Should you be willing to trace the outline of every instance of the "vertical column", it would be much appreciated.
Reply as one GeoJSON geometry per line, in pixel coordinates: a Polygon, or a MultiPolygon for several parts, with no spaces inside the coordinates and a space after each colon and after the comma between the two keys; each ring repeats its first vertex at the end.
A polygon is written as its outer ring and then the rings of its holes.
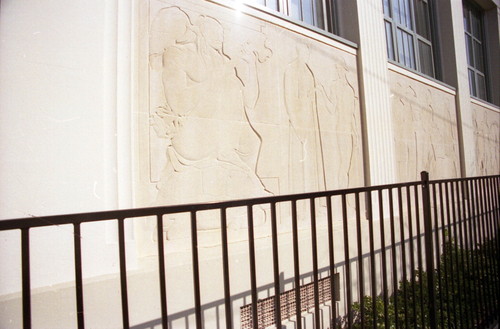
{"type": "MultiPolygon", "coordinates": [[[[129,208],[133,207],[132,196],[132,115],[134,96],[134,63],[135,59],[134,52],[134,26],[135,1],[106,0],[105,7],[104,56],[103,84],[104,88],[103,113],[105,131],[104,139],[103,156],[106,173],[105,191],[106,207],[110,209],[129,208]]],[[[106,229],[106,238],[108,242],[116,242],[117,231],[115,225],[107,224],[106,229]]],[[[133,228],[131,223],[126,223],[127,227],[126,231],[127,239],[133,239],[133,228]]]]}
{"type": "Polygon", "coordinates": [[[134,51],[134,25],[135,1],[118,1],[117,36],[117,78],[116,105],[117,151],[117,174],[118,196],[118,208],[128,208],[132,207],[132,111],[135,98],[134,95],[134,64],[135,60],[134,51]]]}
{"type": "Polygon", "coordinates": [[[461,177],[474,176],[477,174],[476,169],[476,161],[475,140],[474,136],[472,108],[471,104],[468,77],[468,68],[464,38],[463,9],[461,0],[450,0],[450,7],[453,35],[453,39],[455,54],[455,68],[457,83],[456,108],[457,114],[457,125],[460,153],[461,177]]]}
{"type": "Polygon", "coordinates": [[[365,182],[368,186],[395,182],[395,160],[390,97],[390,91],[388,79],[386,45],[382,1],[378,0],[357,0],[357,6],[359,26],[358,41],[359,45],[358,54],[358,67],[361,95],[365,165],[365,182]]]}

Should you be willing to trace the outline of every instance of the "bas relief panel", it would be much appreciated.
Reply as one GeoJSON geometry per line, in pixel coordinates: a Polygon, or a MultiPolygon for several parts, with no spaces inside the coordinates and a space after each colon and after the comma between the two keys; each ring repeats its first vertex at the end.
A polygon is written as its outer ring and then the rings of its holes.
{"type": "Polygon", "coordinates": [[[473,120],[476,150],[476,158],[478,162],[476,166],[478,169],[477,175],[496,175],[500,173],[500,113],[480,106],[472,103],[473,113],[473,120]]]}
{"type": "MultiPolygon", "coordinates": [[[[151,1],[149,15],[148,78],[147,95],[149,125],[139,125],[139,136],[149,136],[147,146],[139,149],[139,161],[148,163],[147,182],[143,182],[140,192],[150,197],[143,198],[145,205],[163,205],[226,200],[359,186],[363,183],[358,91],[354,55],[251,17],[206,2],[183,1],[181,6],[174,1],[151,1]]],[[[199,230],[214,230],[220,225],[218,218],[203,220],[199,230]]],[[[170,219],[167,225],[167,239],[174,239],[178,220],[170,219]]],[[[268,209],[258,209],[258,225],[265,222],[268,209]]]]}
{"type": "Polygon", "coordinates": [[[421,171],[427,170],[433,179],[458,177],[460,173],[458,139],[457,135],[454,96],[445,92],[420,82],[418,82],[394,72],[390,72],[392,107],[395,132],[395,139],[398,177],[398,181],[409,181],[419,179],[421,171]]]}

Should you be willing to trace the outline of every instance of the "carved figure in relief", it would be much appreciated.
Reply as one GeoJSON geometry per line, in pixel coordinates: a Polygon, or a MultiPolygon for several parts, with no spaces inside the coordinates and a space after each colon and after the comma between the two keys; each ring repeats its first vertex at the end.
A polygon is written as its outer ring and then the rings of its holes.
{"type": "Polygon", "coordinates": [[[476,110],[473,121],[474,122],[474,126],[477,151],[476,150],[477,159],[480,159],[478,165],[478,173],[482,175],[488,175],[497,174],[500,168],[500,163],[498,149],[500,138],[499,139],[500,131],[499,122],[494,115],[489,114],[487,110],[476,110]]]}
{"type": "MultiPolygon", "coordinates": [[[[151,54],[153,68],[162,69],[162,82],[165,105],[159,108],[153,116],[153,124],[159,136],[168,139],[167,155],[168,159],[158,184],[157,204],[173,204],[243,198],[267,195],[268,194],[255,171],[259,139],[250,122],[246,111],[255,103],[256,88],[255,71],[246,65],[251,63],[253,52],[248,52],[246,62],[232,60],[224,51],[224,30],[220,22],[209,16],[197,16],[193,24],[188,14],[176,7],[170,7],[160,11],[153,25],[159,26],[161,31],[152,36],[151,46],[160,43],[155,53],[151,54]],[[155,63],[161,55],[161,65],[155,63]]],[[[210,229],[219,227],[220,223],[218,219],[200,221],[199,229],[210,229]]]]}
{"type": "Polygon", "coordinates": [[[330,162],[329,169],[335,173],[333,185],[338,188],[344,188],[349,186],[349,175],[351,171],[354,153],[354,149],[358,138],[357,133],[355,109],[358,99],[355,83],[351,81],[352,77],[349,73],[346,63],[335,64],[335,70],[329,74],[328,78],[325,82],[319,83],[317,88],[318,102],[321,102],[329,114],[335,118],[334,125],[331,129],[336,132],[336,138],[332,141],[333,145],[332,153],[336,155],[335,161],[330,162]]]}
{"type": "Polygon", "coordinates": [[[289,142],[289,168],[290,192],[295,193],[316,191],[325,189],[325,176],[324,176],[319,118],[316,95],[316,84],[315,77],[310,67],[307,63],[309,55],[309,49],[307,45],[298,45],[295,58],[288,64],[284,74],[284,98],[286,110],[289,118],[290,129],[289,142]]]}

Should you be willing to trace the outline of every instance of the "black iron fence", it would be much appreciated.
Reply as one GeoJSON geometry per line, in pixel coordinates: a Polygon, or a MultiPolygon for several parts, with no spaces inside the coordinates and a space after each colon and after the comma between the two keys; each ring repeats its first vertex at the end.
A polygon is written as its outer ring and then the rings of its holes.
{"type": "Polygon", "coordinates": [[[185,316],[184,328],[239,328],[260,329],[270,327],[285,328],[486,328],[498,320],[500,293],[499,229],[500,215],[500,176],[430,181],[426,173],[422,173],[422,180],[408,183],[203,204],[184,205],[17,219],[0,221],[0,231],[21,230],[22,286],[22,312],[24,328],[32,328],[30,263],[30,232],[44,226],[71,224],[74,229],[74,262],[76,298],[76,327],[85,329],[84,291],[85,287],[82,269],[81,225],[97,221],[117,221],[122,327],[127,328],[178,328],[172,321],[185,316]],[[125,219],[152,216],[156,224],[152,232],[156,237],[161,318],[138,324],[130,324],[126,255],[125,219]],[[180,312],[171,312],[167,302],[169,294],[165,260],[169,257],[169,244],[165,239],[164,228],[166,215],[188,213],[189,228],[190,277],[183,279],[192,286],[192,306],[180,312]],[[220,241],[222,276],[208,278],[200,268],[199,222],[207,219],[198,214],[209,210],[217,212],[218,234],[220,241]],[[248,255],[248,270],[232,273],[231,242],[227,235],[232,208],[244,209],[245,225],[239,230],[245,232],[248,255]],[[219,300],[204,303],[201,286],[205,280],[222,280],[219,300]],[[272,268],[257,268],[258,258],[256,250],[256,239],[268,239],[272,268]],[[269,232],[256,238],[254,209],[264,209],[269,232]],[[248,290],[234,292],[234,276],[249,276],[248,290]],[[212,323],[207,322],[204,313],[210,307],[223,308],[222,316],[212,323]],[[271,273],[269,283],[257,284],[263,273],[271,273]],[[289,254],[291,261],[283,261],[283,256],[289,254]],[[260,297],[263,290],[267,291],[267,298],[260,297]]]}

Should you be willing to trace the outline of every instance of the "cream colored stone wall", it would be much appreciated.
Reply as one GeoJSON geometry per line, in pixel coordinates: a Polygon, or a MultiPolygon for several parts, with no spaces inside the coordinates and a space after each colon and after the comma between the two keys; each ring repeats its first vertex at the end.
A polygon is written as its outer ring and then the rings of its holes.
{"type": "Polygon", "coordinates": [[[396,155],[397,180],[402,182],[420,179],[420,171],[429,171],[431,179],[459,177],[460,173],[459,148],[458,144],[456,115],[453,91],[427,84],[423,78],[419,81],[394,71],[390,71],[391,91],[391,97],[396,155]]]}
{"type": "MultiPolygon", "coordinates": [[[[142,76],[140,80],[141,110],[137,118],[138,135],[136,197],[136,206],[164,205],[225,200],[315,191],[363,185],[362,153],[358,86],[355,50],[332,40],[319,42],[301,34],[300,28],[295,32],[234,10],[204,1],[150,1],[144,6],[140,39],[145,41],[140,56],[142,76]]],[[[200,230],[209,230],[219,226],[218,219],[202,221],[200,230]]],[[[167,239],[176,232],[174,220],[172,229],[167,225],[167,239]]]]}
{"type": "Polygon", "coordinates": [[[476,157],[478,162],[476,165],[478,175],[498,175],[500,171],[500,110],[496,109],[491,109],[487,107],[472,103],[473,113],[473,117],[476,157]]]}

